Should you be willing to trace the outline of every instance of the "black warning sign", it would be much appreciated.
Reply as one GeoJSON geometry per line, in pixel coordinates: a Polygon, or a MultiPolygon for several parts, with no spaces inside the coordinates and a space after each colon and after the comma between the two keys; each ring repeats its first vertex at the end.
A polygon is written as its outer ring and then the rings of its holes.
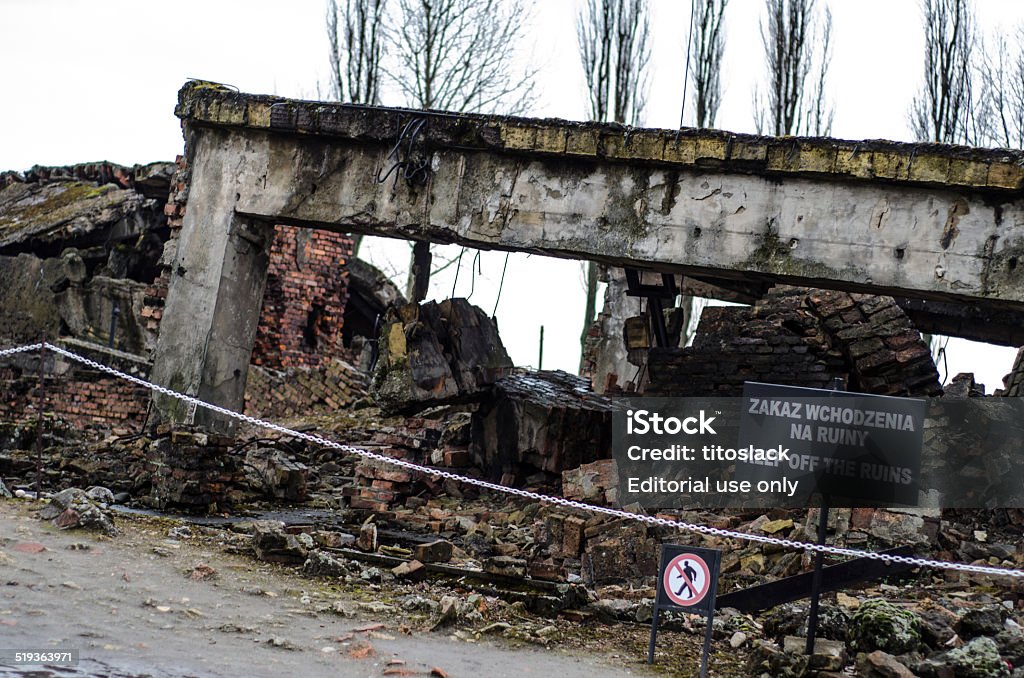
{"type": "Polygon", "coordinates": [[[682,608],[689,612],[701,613],[713,609],[719,568],[720,552],[716,550],[676,545],[663,545],[661,564],[656,603],[659,608],[682,608]]]}
{"type": "Polygon", "coordinates": [[[769,443],[786,449],[785,459],[736,463],[736,478],[754,483],[779,483],[788,495],[786,506],[811,505],[813,493],[829,496],[831,506],[868,506],[917,505],[921,492],[927,489],[920,480],[921,455],[926,407],[925,400],[746,382],[744,386],[739,445],[767,447],[769,443]]]}

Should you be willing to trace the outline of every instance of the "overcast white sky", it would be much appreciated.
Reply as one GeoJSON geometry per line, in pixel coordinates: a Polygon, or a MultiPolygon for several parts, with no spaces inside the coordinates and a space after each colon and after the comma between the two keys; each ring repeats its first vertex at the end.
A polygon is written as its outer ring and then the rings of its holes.
{"type": "MultiPolygon", "coordinates": [[[[102,160],[130,164],[172,159],[183,150],[180,127],[173,113],[176,92],[188,77],[196,77],[231,84],[247,92],[314,98],[318,83],[328,82],[323,0],[174,0],[0,0],[0,82],[4,96],[0,108],[0,169],[25,169],[34,164],[66,164],[102,160]]],[[[837,137],[908,139],[907,109],[921,77],[923,38],[917,0],[832,0],[835,50],[829,87],[837,109],[832,133],[837,137]]],[[[577,371],[583,295],[579,263],[512,255],[497,314],[504,341],[516,363],[536,365],[538,327],[545,325],[545,367],[577,371]]],[[[577,0],[539,0],[528,50],[540,68],[541,97],[534,115],[583,119],[586,97],[575,46],[574,21],[577,0]]],[[[758,25],[762,0],[731,0],[726,19],[728,40],[724,68],[725,97],[716,126],[733,131],[753,131],[751,95],[763,70],[758,25]]],[[[652,0],[653,70],[646,125],[670,128],[678,126],[689,3],[685,0],[652,0]]],[[[1011,366],[1014,351],[956,341],[950,345],[950,372],[973,371],[992,390],[1011,366]]],[[[470,275],[471,252],[464,258],[456,292],[492,312],[505,254],[482,253],[479,276],[470,275]]],[[[1017,0],[979,0],[977,4],[982,28],[1011,27],[1024,19],[1024,3],[1017,0]]],[[[407,245],[397,242],[369,248],[374,260],[384,268],[405,266],[407,245]]],[[[431,294],[440,299],[452,293],[452,268],[434,282],[431,294]]]]}

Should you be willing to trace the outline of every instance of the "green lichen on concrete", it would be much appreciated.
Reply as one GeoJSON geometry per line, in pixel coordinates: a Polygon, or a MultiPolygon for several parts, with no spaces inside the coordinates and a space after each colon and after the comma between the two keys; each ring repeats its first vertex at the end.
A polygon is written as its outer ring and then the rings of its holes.
{"type": "Polygon", "coordinates": [[[99,186],[85,182],[69,182],[62,184],[53,184],[46,187],[46,195],[41,200],[27,195],[25,199],[13,203],[0,217],[0,233],[11,229],[29,226],[41,220],[54,221],[54,216],[70,209],[78,202],[91,200],[102,196],[117,188],[111,184],[99,186]]]}
{"type": "Polygon", "coordinates": [[[844,279],[846,275],[822,263],[795,257],[794,250],[799,247],[798,241],[781,239],[769,223],[764,233],[760,236],[758,247],[737,267],[760,272],[778,275],[805,278],[844,279]]]}
{"type": "Polygon", "coordinates": [[[392,392],[401,393],[410,389],[411,385],[403,382],[400,376],[409,370],[409,360],[405,340],[403,322],[392,314],[387,315],[378,336],[378,359],[371,380],[371,391],[381,393],[392,392]]]}
{"type": "MultiPolygon", "coordinates": [[[[180,399],[158,394],[154,394],[156,403],[167,421],[184,421],[189,411],[190,405],[180,399]]],[[[190,387],[188,378],[181,372],[175,372],[172,376],[167,384],[167,388],[178,393],[190,393],[190,387]]]]}
{"type": "Polygon", "coordinates": [[[1007,678],[1011,675],[1006,663],[1001,657],[996,643],[990,637],[980,637],[972,640],[962,647],[949,651],[945,657],[948,665],[954,669],[957,678],[1007,678]]]}
{"type": "Polygon", "coordinates": [[[871,599],[860,605],[852,617],[848,633],[848,642],[851,649],[855,651],[869,652],[880,650],[893,654],[900,654],[913,651],[921,645],[921,620],[915,613],[896,606],[883,599],[871,599]]]}
{"type": "Polygon", "coordinates": [[[583,252],[594,249],[600,243],[604,249],[617,249],[624,244],[630,248],[649,236],[650,225],[647,219],[649,210],[651,169],[647,167],[632,167],[629,172],[630,182],[609,182],[605,214],[600,220],[603,233],[599,240],[586,237],[563,240],[560,244],[561,249],[573,248],[583,252]]]}
{"type": "Polygon", "coordinates": [[[188,88],[193,91],[206,90],[212,90],[228,92],[232,91],[230,88],[223,84],[210,81],[200,80],[191,80],[187,85],[188,88]]]}
{"type": "Polygon", "coordinates": [[[759,247],[748,258],[747,263],[770,268],[776,266],[777,262],[788,262],[791,258],[791,248],[782,243],[777,233],[773,231],[770,223],[765,233],[761,235],[759,247]]]}

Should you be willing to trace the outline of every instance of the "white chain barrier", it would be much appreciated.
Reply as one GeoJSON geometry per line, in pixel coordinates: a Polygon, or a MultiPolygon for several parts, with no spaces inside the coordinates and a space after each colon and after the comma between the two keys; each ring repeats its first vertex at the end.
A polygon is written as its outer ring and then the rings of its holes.
{"type": "Polygon", "coordinates": [[[41,343],[36,343],[27,345],[0,350],[0,357],[4,357],[24,352],[35,351],[41,349],[44,345],[41,343]]]}
{"type": "Polygon", "coordinates": [[[610,507],[598,506],[489,482],[413,463],[337,442],[315,435],[295,430],[221,407],[125,373],[47,342],[0,350],[0,357],[17,353],[47,348],[63,356],[92,368],[168,396],[234,419],[274,431],[318,445],[350,453],[435,477],[443,478],[493,491],[560,506],[711,536],[775,545],[790,549],[809,551],[853,558],[864,558],[892,563],[1001,577],[1024,578],[1024,570],[896,555],[740,532],[660,517],[634,513],[610,507]]]}

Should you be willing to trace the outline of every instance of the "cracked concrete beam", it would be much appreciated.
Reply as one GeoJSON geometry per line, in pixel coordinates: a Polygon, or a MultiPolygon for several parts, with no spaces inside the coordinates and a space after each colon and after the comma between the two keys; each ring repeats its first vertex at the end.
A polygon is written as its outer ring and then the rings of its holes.
{"type": "Polygon", "coordinates": [[[286,224],[579,259],[704,276],[888,294],[956,303],[967,301],[987,309],[1024,308],[1024,198],[1024,153],[926,144],[751,136],[704,130],[639,130],[617,125],[470,115],[297,101],[238,93],[213,83],[191,82],[180,91],[177,112],[184,122],[192,184],[175,267],[188,272],[172,277],[154,370],[168,385],[194,387],[228,407],[239,407],[251,343],[250,322],[258,312],[265,256],[231,229],[240,220],[286,224]],[[425,182],[375,179],[394,165],[392,151],[406,132],[400,153],[428,166],[425,182]],[[410,137],[408,124],[426,119],[420,133],[410,137]]]}

